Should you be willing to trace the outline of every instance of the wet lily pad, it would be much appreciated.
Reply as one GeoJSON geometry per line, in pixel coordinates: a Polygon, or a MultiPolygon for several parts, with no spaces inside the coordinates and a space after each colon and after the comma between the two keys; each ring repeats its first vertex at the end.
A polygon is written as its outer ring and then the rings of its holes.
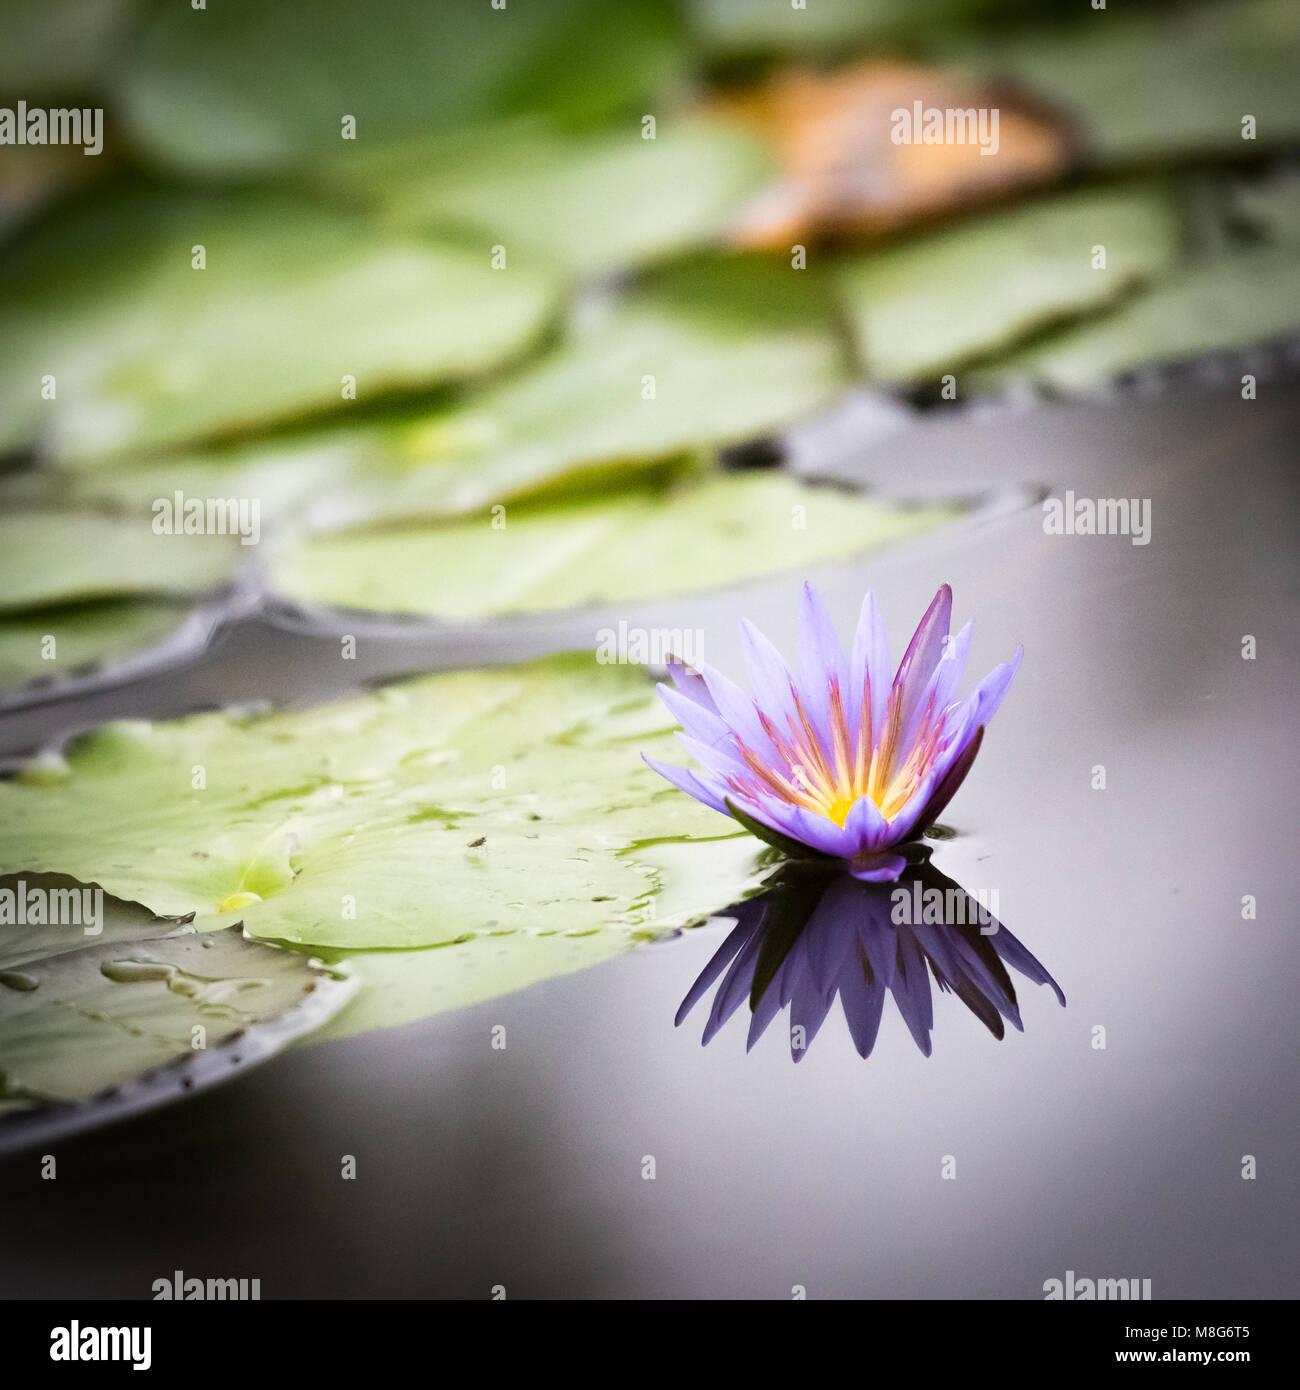
{"type": "Polygon", "coordinates": [[[1148,279],[1168,271],[1176,263],[1182,240],[1182,216],[1176,203],[1163,189],[1098,189],[1044,200],[848,262],[840,283],[860,355],[870,378],[886,382],[909,382],[956,369],[971,358],[993,352],[1051,322],[1111,304],[1148,279]],[[1092,267],[1093,247],[1105,246],[1106,269],[1092,267]]]}
{"type": "Polygon", "coordinates": [[[671,596],[718,587],[747,578],[851,556],[931,530],[956,515],[956,508],[942,505],[908,509],[799,482],[781,473],[688,477],[669,485],[507,513],[505,528],[495,530],[488,516],[453,524],[311,536],[277,558],[273,579],[275,591],[292,602],[467,620],[498,614],[570,608],[671,596]]]}
{"type": "Polygon", "coordinates": [[[217,195],[148,191],[99,197],[33,225],[8,252],[8,273],[0,307],[0,449],[38,443],[53,456],[99,456],[184,442],[262,426],[297,415],[345,406],[343,377],[354,377],[357,401],[471,376],[516,353],[536,335],[553,310],[555,286],[534,270],[492,271],[488,251],[381,233],[350,216],[297,198],[265,192],[217,195]],[[203,246],[207,268],[193,268],[194,246],[203,246]]]}
{"type": "MultiPolygon", "coordinates": [[[[107,940],[36,958],[0,975],[0,1096],[9,1101],[81,1101],[115,1087],[134,1088],[136,1094],[119,1097],[121,1108],[134,1109],[155,1089],[165,1099],[165,1085],[151,1085],[150,1070],[172,1064],[177,1092],[231,1073],[231,1066],[264,1058],[294,1037],[320,1024],[349,1000],[356,984],[335,978],[306,955],[247,940],[237,927],[201,934],[188,929],[162,936],[168,925],[153,923],[153,937],[107,940]]],[[[114,904],[110,912],[119,917],[143,917],[130,904],[114,904]]],[[[0,1124],[0,1145],[11,1133],[0,1124]]]]}
{"type": "Polygon", "coordinates": [[[1238,252],[1186,270],[1142,294],[1099,322],[1083,324],[1050,336],[978,374],[976,387],[995,390],[1025,380],[1065,391],[1085,390],[1104,384],[1116,375],[1152,363],[1172,363],[1219,351],[1238,349],[1300,331],[1300,258],[1293,250],[1270,247],[1238,252]]]}
{"type": "Polygon", "coordinates": [[[129,596],[192,595],[213,591],[230,581],[254,548],[241,545],[239,536],[208,534],[179,535],[154,533],[151,513],[142,511],[138,517],[109,516],[93,512],[13,509],[0,516],[0,613],[79,600],[129,596]]]}
{"type": "Polygon", "coordinates": [[[310,160],[341,145],[343,115],[355,116],[358,158],[382,142],[411,134],[478,123],[539,107],[578,121],[623,108],[657,87],[679,64],[678,20],[668,0],[626,0],[614,7],[597,0],[549,0],[546,5],[412,4],[405,0],[374,0],[362,7],[345,0],[281,0],[270,8],[254,0],[221,0],[196,17],[187,6],[155,5],[147,13],[118,67],[117,100],[131,134],[153,157],[179,167],[225,173],[269,170],[310,160]]]}
{"type": "MultiPolygon", "coordinates": [[[[606,929],[627,940],[665,920],[655,901],[681,881],[681,866],[663,865],[660,842],[681,842],[704,862],[728,824],[662,783],[639,756],[677,747],[651,684],[639,669],[598,664],[593,653],[578,653],[513,667],[439,675],[326,706],[251,715],[227,712],[158,723],[117,723],[80,738],[66,750],[66,767],[41,766],[0,787],[0,869],[14,873],[61,872],[167,916],[193,912],[201,929],[241,920],[253,936],[354,950],[420,947],[514,930],[566,937],[606,929]]],[[[709,895],[735,887],[707,877],[709,895]]],[[[695,913],[712,908],[702,889],[695,913]]],[[[674,913],[692,907],[677,897],[674,913]]]]}

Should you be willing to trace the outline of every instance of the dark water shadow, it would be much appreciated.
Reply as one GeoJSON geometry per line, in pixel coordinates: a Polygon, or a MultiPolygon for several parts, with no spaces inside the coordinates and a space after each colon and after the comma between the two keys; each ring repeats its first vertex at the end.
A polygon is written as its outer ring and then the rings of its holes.
{"type": "Polygon", "coordinates": [[[746,1002],[750,1013],[747,1048],[753,1045],[782,1010],[788,1007],[792,1060],[801,1059],[839,999],[856,1050],[865,1059],[875,1047],[887,996],[891,996],[919,1049],[929,1057],[935,1017],[932,979],[940,994],[952,993],[1000,1040],[1008,1023],[1024,1031],[1009,967],[1034,983],[1049,985],[1063,1007],[1066,997],[1047,969],[996,919],[997,894],[972,894],[932,865],[928,845],[909,846],[909,865],[899,880],[885,884],[862,882],[843,870],[812,863],[786,863],[769,879],[764,891],[717,914],[737,922],[682,1002],[675,1020],[678,1026],[716,983],[702,1041],[705,1045],[746,1002]]]}

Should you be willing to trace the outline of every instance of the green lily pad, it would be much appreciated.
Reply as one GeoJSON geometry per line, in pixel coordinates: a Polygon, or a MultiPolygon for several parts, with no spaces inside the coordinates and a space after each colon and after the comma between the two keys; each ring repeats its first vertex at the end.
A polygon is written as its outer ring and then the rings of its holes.
{"type": "Polygon", "coordinates": [[[39,443],[54,456],[97,456],[169,445],[264,426],[292,416],[346,407],[344,377],[353,377],[358,401],[468,377],[515,354],[534,338],[553,310],[555,288],[547,278],[525,269],[491,270],[488,248],[472,249],[381,233],[350,216],[272,192],[212,195],[149,191],[97,199],[35,224],[8,250],[7,288],[0,299],[0,448],[39,443]],[[192,247],[205,247],[206,269],[193,269],[192,247]],[[42,398],[47,378],[54,378],[55,399],[42,398]]]}
{"type": "Polygon", "coordinates": [[[643,291],[610,308],[608,315],[514,378],[472,394],[444,413],[391,430],[379,457],[395,467],[373,467],[364,477],[354,515],[364,518],[466,513],[579,481],[604,483],[643,470],[646,464],[771,433],[834,402],[849,383],[847,358],[832,328],[824,286],[817,277],[760,259],[728,258],[688,262],[660,275],[643,291]]]}
{"type": "Polygon", "coordinates": [[[1206,154],[1252,159],[1265,147],[1275,147],[1300,137],[1300,103],[1296,99],[1296,73],[1300,63],[1300,30],[1291,0],[1244,0],[1240,3],[1204,3],[1156,7],[1143,14],[1115,6],[1105,14],[1082,6],[1073,23],[1057,23],[1022,36],[1012,34],[942,45],[946,55],[973,64],[989,76],[1015,78],[1044,100],[1077,118],[1090,155],[1097,161],[1128,163],[1206,154]],[[1256,117],[1256,137],[1243,140],[1242,117],[1256,117]]]}
{"type": "Polygon", "coordinates": [[[388,224],[448,233],[505,249],[508,265],[538,259],[581,279],[630,268],[701,243],[717,235],[767,174],[769,161],[760,144],[744,131],[716,123],[664,121],[653,140],[643,139],[640,120],[626,120],[616,132],[577,136],[531,121],[334,161],[326,177],[368,200],[388,224]]]}
{"type": "Polygon", "coordinates": [[[181,602],[125,599],[52,607],[0,617],[0,692],[43,678],[66,678],[142,656],[185,631],[194,610],[181,602]]]}
{"type": "Polygon", "coordinates": [[[766,472],[684,479],[669,485],[506,513],[506,526],[496,530],[488,516],[454,524],[310,536],[277,558],[272,581],[279,596],[303,604],[421,615],[461,621],[501,614],[572,608],[680,595],[865,552],[930,530],[955,516],[956,508],[944,505],[908,509],[799,482],[784,474],[766,472]]]}
{"type": "Polygon", "coordinates": [[[307,1041],[324,1041],[401,1024],[517,990],[537,982],[582,970],[611,959],[662,930],[700,925],[706,909],[723,905],[718,886],[728,884],[737,889],[732,901],[759,887],[772,859],[749,837],[738,836],[699,844],[689,841],[637,845],[637,859],[658,874],[657,892],[648,905],[655,914],[640,931],[544,932],[484,932],[474,938],[417,950],[364,952],[316,948],[317,955],[362,982],[355,1000],[307,1041]]]}
{"type": "MultiPolygon", "coordinates": [[[[216,1079],[230,1067],[207,1049],[238,1053],[240,1045],[259,1059],[345,1004],[354,987],[335,980],[305,955],[245,939],[237,927],[200,935],[191,929],[163,936],[167,924],[153,923],[153,939],[142,939],[138,931],[67,951],[60,940],[55,954],[24,961],[20,968],[0,973],[0,1096],[9,1101],[82,1101],[167,1064],[188,1068],[188,1082],[216,1079]]],[[[114,904],[105,915],[143,921],[144,915],[128,904],[114,904]]]]}
{"type": "Polygon", "coordinates": [[[216,590],[229,581],[251,551],[234,535],[199,534],[183,535],[154,533],[150,513],[132,518],[77,511],[14,510],[0,516],[0,612],[10,612],[77,600],[127,596],[192,595],[216,590]]]}
{"type": "MultiPolygon", "coordinates": [[[[355,520],[455,516],[583,485],[626,481],[697,451],[764,435],[832,403],[848,385],[847,357],[832,327],[824,285],[817,277],[762,260],[724,258],[689,262],[662,273],[533,363],[502,381],[471,391],[438,413],[392,412],[391,418],[210,449],[47,474],[26,484],[38,494],[140,511],[178,487],[187,496],[258,497],[267,526],[277,517],[310,517],[327,526],[355,520]],[[646,377],[654,378],[654,399],[647,399],[646,377]]],[[[9,484],[12,495],[24,496],[21,478],[9,484]]]]}
{"type": "Polygon", "coordinates": [[[485,2],[413,4],[406,0],[372,0],[362,7],[345,0],[281,0],[269,7],[256,0],[221,0],[196,16],[187,5],[153,5],[118,65],[117,101],[131,135],[155,158],[180,168],[225,173],[264,171],[303,163],[342,146],[343,116],[353,115],[358,158],[384,142],[421,132],[469,126],[531,109],[544,109],[573,120],[589,120],[633,104],[677,70],[680,50],[676,14],[667,0],[623,0],[615,7],[598,0],[549,0],[543,5],[517,3],[497,9],[485,2]]]}
{"type": "MultiPolygon", "coordinates": [[[[163,937],[184,926],[182,922],[157,917],[137,905],[120,903],[92,885],[84,885],[64,875],[29,874],[0,876],[0,983],[20,992],[34,987],[22,977],[27,966],[93,946],[116,946],[163,937]]],[[[0,1005],[8,996],[0,994],[0,1005]]]]}
{"type": "Polygon", "coordinates": [[[1092,190],[1043,200],[847,262],[840,279],[843,299],[867,375],[882,382],[910,382],[955,370],[967,360],[993,352],[1056,320],[1097,309],[1122,298],[1138,284],[1168,271],[1177,262],[1182,238],[1182,218],[1175,201],[1163,190],[1117,188],[1092,190]],[[1093,247],[1105,246],[1106,269],[1092,268],[1093,247]]]}
{"type": "MultiPolygon", "coordinates": [[[[74,741],[61,768],[40,764],[0,787],[0,872],[59,872],[170,917],[194,912],[200,929],[241,921],[252,936],[352,950],[411,948],[515,931],[564,937],[609,930],[627,942],[665,923],[656,900],[682,880],[683,866],[663,859],[663,842],[682,845],[698,865],[708,864],[716,842],[737,832],[727,821],[664,784],[641,760],[642,751],[668,757],[678,747],[653,689],[640,669],[600,664],[588,653],[553,657],[519,666],[435,676],[322,707],[253,714],[222,712],[160,723],[115,723],[74,741]]],[[[673,913],[700,915],[735,896],[736,881],[704,873],[695,903],[675,897],[673,913]]]]}
{"type": "Polygon", "coordinates": [[[1218,351],[1234,350],[1300,331],[1300,256],[1288,249],[1262,248],[1228,255],[1187,270],[1147,291],[1104,319],[1054,334],[978,374],[976,387],[998,389],[1014,382],[1027,381],[1067,391],[1084,390],[1101,385],[1119,374],[1149,363],[1171,363],[1218,351]]]}

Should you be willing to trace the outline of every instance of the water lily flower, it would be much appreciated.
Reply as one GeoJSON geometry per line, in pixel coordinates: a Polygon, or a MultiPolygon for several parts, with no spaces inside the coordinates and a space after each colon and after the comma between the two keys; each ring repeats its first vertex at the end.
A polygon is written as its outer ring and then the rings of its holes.
{"type": "Polygon", "coordinates": [[[753,696],[703,662],[698,672],[677,661],[668,662],[673,685],[658,686],[664,702],[683,727],[677,737],[703,770],[696,772],[646,758],[650,766],[682,790],[794,857],[826,857],[844,860],[853,875],[865,881],[891,881],[902,872],[907,858],[895,850],[935,821],[971,769],[987,725],[1003,699],[1022,657],[1018,646],[1011,661],[998,666],[962,701],[956,698],[971,639],[971,622],[950,638],[952,590],[944,583],[923,617],[891,682],[886,632],[873,593],[867,593],[848,658],[813,585],[804,584],[800,611],[797,674],[752,623],[742,619],[740,638],[753,696]]]}

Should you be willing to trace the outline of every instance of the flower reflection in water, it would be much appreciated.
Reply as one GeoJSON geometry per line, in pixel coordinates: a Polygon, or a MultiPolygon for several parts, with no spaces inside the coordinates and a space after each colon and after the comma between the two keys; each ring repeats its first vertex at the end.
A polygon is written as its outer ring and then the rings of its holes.
{"type": "Polygon", "coordinates": [[[815,863],[793,861],[778,870],[762,893],[719,913],[737,923],[684,999],[675,1019],[678,1025],[716,982],[717,987],[702,1039],[705,1045],[746,1001],[752,1010],[747,1045],[751,1048],[784,1006],[790,1006],[791,1056],[799,1061],[839,997],[856,1050],[866,1058],[875,1046],[887,994],[891,995],[919,1049],[929,1057],[934,1016],[931,977],[941,992],[954,993],[999,1040],[1004,1036],[1004,1019],[1023,1032],[1016,994],[1007,966],[1035,983],[1049,985],[1064,1007],[1065,995],[1043,966],[992,914],[988,900],[968,892],[930,864],[928,846],[911,845],[908,866],[895,884],[870,883],[815,863]]]}

